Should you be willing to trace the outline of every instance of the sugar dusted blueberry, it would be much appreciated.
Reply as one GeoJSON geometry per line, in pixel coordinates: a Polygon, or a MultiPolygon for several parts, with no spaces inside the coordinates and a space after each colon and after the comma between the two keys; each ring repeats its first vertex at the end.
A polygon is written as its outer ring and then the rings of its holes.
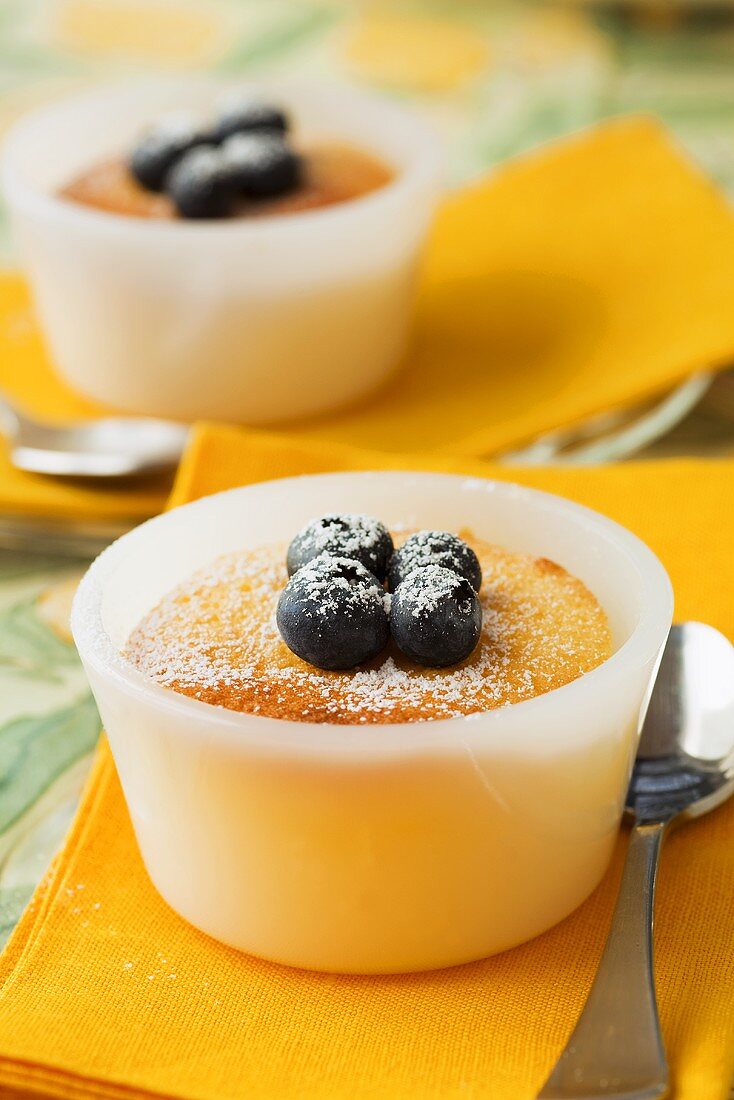
{"type": "Polygon", "coordinates": [[[129,162],[130,171],[137,181],[148,190],[163,191],[169,172],[183,155],[204,140],[200,131],[187,116],[176,115],[168,118],[164,118],[141,139],[132,152],[129,162]]]}
{"type": "Polygon", "coordinates": [[[288,129],[289,124],[287,116],[283,110],[271,104],[252,100],[237,100],[226,106],[222,111],[213,129],[213,138],[218,141],[223,141],[235,134],[263,131],[276,131],[283,135],[288,129]]]}
{"type": "Polygon", "coordinates": [[[408,658],[420,665],[438,668],[456,664],[469,656],[477,645],[481,633],[482,613],[478,597],[469,581],[455,572],[438,565],[428,565],[409,574],[392,595],[390,603],[390,626],[394,642],[408,658]]]}
{"type": "Polygon", "coordinates": [[[327,580],[345,581],[352,585],[363,584],[375,589],[385,596],[383,586],[372,572],[364,567],[362,563],[356,559],[327,553],[321,553],[306,563],[313,574],[321,576],[327,580]]]}
{"type": "Polygon", "coordinates": [[[232,192],[222,168],[222,160],[219,150],[211,146],[199,146],[186,153],[172,169],[167,179],[166,188],[181,216],[193,219],[207,219],[224,217],[230,212],[233,200],[232,192]]]}
{"type": "Polygon", "coordinates": [[[292,540],[287,552],[287,567],[290,575],[317,556],[325,553],[357,560],[381,582],[385,579],[389,562],[393,553],[393,541],[387,528],[378,520],[368,515],[347,513],[330,513],[308,523],[292,540]]]}
{"type": "Polygon", "coordinates": [[[360,562],[346,558],[322,555],[307,563],[292,576],[282,593],[277,606],[276,619],[279,631],[287,647],[303,660],[319,668],[331,670],[352,668],[376,656],[385,646],[389,638],[389,627],[385,593],[375,578],[360,562]]]}
{"type": "Polygon", "coordinates": [[[450,570],[463,577],[469,582],[475,591],[480,591],[482,577],[480,564],[476,555],[469,545],[455,534],[442,531],[422,530],[410,536],[392,557],[387,577],[389,591],[394,591],[413,570],[431,565],[437,565],[450,570]]]}
{"type": "Polygon", "coordinates": [[[282,135],[274,131],[264,131],[251,133],[239,133],[226,140],[221,147],[223,164],[228,181],[232,188],[243,196],[255,199],[274,197],[293,189],[299,181],[301,169],[301,159],[283,139],[282,135]]]}

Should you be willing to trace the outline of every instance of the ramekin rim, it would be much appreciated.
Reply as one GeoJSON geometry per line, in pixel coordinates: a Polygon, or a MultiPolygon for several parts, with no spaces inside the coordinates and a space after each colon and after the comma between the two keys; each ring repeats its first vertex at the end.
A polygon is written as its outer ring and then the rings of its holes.
{"type": "MultiPolygon", "coordinates": [[[[10,127],[3,141],[0,157],[0,183],[8,205],[26,213],[82,230],[115,236],[123,233],[127,239],[139,237],[148,242],[154,237],[169,241],[178,239],[191,241],[254,238],[297,231],[318,232],[326,224],[336,227],[342,222],[401,200],[404,194],[426,186],[436,188],[441,180],[441,158],[438,139],[428,123],[418,114],[410,120],[412,131],[420,138],[421,148],[409,165],[396,171],[394,179],[367,195],[320,209],[281,214],[277,218],[200,220],[174,220],[133,218],[72,203],[46,190],[30,185],[22,179],[13,162],[25,131],[78,102],[82,105],[102,89],[111,91],[144,82],[161,85],[179,82],[203,84],[230,83],[205,74],[191,74],[185,77],[144,77],[102,82],[26,113],[10,127]]],[[[344,83],[350,94],[376,105],[408,123],[410,115],[406,108],[384,96],[344,83]]],[[[328,82],[294,78],[268,81],[287,88],[306,87],[325,90],[328,82]]],[[[244,82],[252,86],[259,81],[249,80],[244,82]]]]}
{"type": "Polygon", "coordinates": [[[558,495],[507,481],[421,471],[382,471],[378,470],[302,475],[259,482],[208,495],[150,519],[115,541],[92,563],[80,583],[73,602],[71,624],[73,636],[83,662],[124,691],[155,708],[206,722],[208,739],[215,736],[247,745],[260,742],[269,747],[298,748],[300,752],[337,750],[350,754],[363,750],[408,752],[465,742],[481,728],[485,736],[495,727],[532,718],[534,713],[592,693],[626,666],[640,667],[656,658],[667,636],[673,612],[673,590],[666,570],[652,550],[631,531],[595,510],[558,495]],[[645,602],[637,624],[622,645],[596,668],[559,688],[511,705],[452,718],[403,723],[306,723],[239,712],[197,700],[162,686],[133,667],[116,648],[101,622],[102,575],[124,551],[127,541],[144,538],[151,528],[182,509],[193,509],[214,498],[244,493],[251,489],[267,490],[269,485],[349,477],[360,479],[437,479],[474,485],[484,491],[505,493],[564,510],[611,537],[619,550],[646,578],[645,602]]]}

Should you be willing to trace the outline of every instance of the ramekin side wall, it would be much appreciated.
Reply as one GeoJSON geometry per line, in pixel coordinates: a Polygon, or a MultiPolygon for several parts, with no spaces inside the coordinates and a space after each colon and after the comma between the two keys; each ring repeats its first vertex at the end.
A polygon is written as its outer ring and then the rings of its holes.
{"type": "Polygon", "coordinates": [[[619,823],[629,771],[636,747],[640,712],[653,664],[626,674],[607,697],[566,717],[583,749],[558,755],[550,750],[557,737],[568,740],[570,728],[556,729],[557,715],[547,724],[548,755],[523,758],[523,751],[480,751],[457,738],[455,745],[423,750],[420,756],[348,757],[243,743],[203,743],[201,737],[182,735],[181,717],[151,710],[90,669],[90,677],[111,744],[142,853],[153,882],[170,905],[200,929],[236,947],[276,961],[316,969],[351,972],[399,972],[445,966],[488,955],[530,938],[562,919],[590,893],[605,871],[619,823]]]}
{"type": "Polygon", "coordinates": [[[16,210],[13,219],[14,235],[28,273],[53,360],[72,386],[91,397],[130,412],[189,420],[207,418],[258,424],[296,417],[348,403],[382,383],[397,364],[407,340],[421,243],[431,211],[431,194],[413,194],[412,202],[343,229],[324,230],[315,253],[296,258],[283,249],[269,249],[265,263],[261,241],[244,242],[238,251],[209,247],[191,239],[166,241],[150,248],[141,237],[98,237],[68,225],[16,210]]]}

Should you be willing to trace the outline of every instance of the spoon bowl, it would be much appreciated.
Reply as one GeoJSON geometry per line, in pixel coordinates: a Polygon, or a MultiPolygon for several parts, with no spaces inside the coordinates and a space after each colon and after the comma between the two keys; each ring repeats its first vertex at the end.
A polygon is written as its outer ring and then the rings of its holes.
{"type": "Polygon", "coordinates": [[[94,479],[101,478],[107,479],[141,477],[174,468],[180,460],[188,434],[188,428],[183,424],[150,418],[107,418],[57,425],[39,422],[21,413],[2,399],[0,403],[0,425],[9,441],[11,462],[19,469],[36,474],[94,479]]]}
{"type": "Polygon", "coordinates": [[[673,626],[666,645],[645,719],[626,800],[626,812],[633,826],[617,903],[605,949],[585,1007],[560,1058],[539,1095],[539,1100],[589,1100],[602,1096],[610,1100],[656,1100],[669,1094],[669,1074],[655,1000],[653,961],[653,925],[655,884],[661,843],[668,827],[702,815],[724,802],[734,792],[734,647],[719,631],[701,623],[691,622],[673,626]]]}
{"type": "Polygon", "coordinates": [[[693,818],[709,811],[727,798],[734,789],[734,647],[720,632],[702,623],[690,622],[674,626],[665,649],[643,728],[641,740],[626,801],[626,814],[637,823],[668,822],[693,818]]]}

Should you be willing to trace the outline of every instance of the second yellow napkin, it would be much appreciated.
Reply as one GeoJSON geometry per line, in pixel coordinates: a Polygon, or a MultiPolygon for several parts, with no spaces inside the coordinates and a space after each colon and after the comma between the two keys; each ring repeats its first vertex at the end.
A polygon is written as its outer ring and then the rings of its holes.
{"type": "MultiPolygon", "coordinates": [[[[109,752],[103,745],[83,806],[62,854],[35,897],[0,963],[0,1093],[5,1096],[43,1095],[73,1099],[148,1100],[163,1096],[184,1100],[458,1100],[531,1100],[560,1052],[592,980],[612,911],[624,844],[620,839],[613,866],[596,893],[565,922],[526,945],[482,962],[433,973],[386,977],[338,977],[283,968],[240,954],[198,933],[169,910],[153,889],[142,866],[109,752]]],[[[673,834],[664,852],[657,912],[657,965],[662,1021],[679,1100],[723,1100],[731,1076],[734,1032],[733,940],[730,906],[734,874],[734,803],[673,834]]],[[[730,501],[734,462],[683,462],[602,469],[513,472],[512,477],[600,508],[644,537],[668,566],[676,590],[678,616],[703,618],[734,637],[734,566],[730,501]]],[[[229,430],[200,429],[181,471],[175,499],[179,502],[238,484],[301,472],[392,466],[466,471],[474,475],[507,477],[509,472],[474,461],[406,456],[394,461],[373,453],[229,430]]]]}
{"type": "Polygon", "coordinates": [[[734,218],[722,195],[678,149],[662,127],[652,120],[626,117],[525,155],[449,197],[440,209],[430,244],[420,297],[414,343],[401,374],[368,403],[298,428],[298,435],[398,452],[431,448],[472,456],[490,456],[533,439],[536,435],[657,394],[700,368],[727,366],[734,357],[734,218]]]}

